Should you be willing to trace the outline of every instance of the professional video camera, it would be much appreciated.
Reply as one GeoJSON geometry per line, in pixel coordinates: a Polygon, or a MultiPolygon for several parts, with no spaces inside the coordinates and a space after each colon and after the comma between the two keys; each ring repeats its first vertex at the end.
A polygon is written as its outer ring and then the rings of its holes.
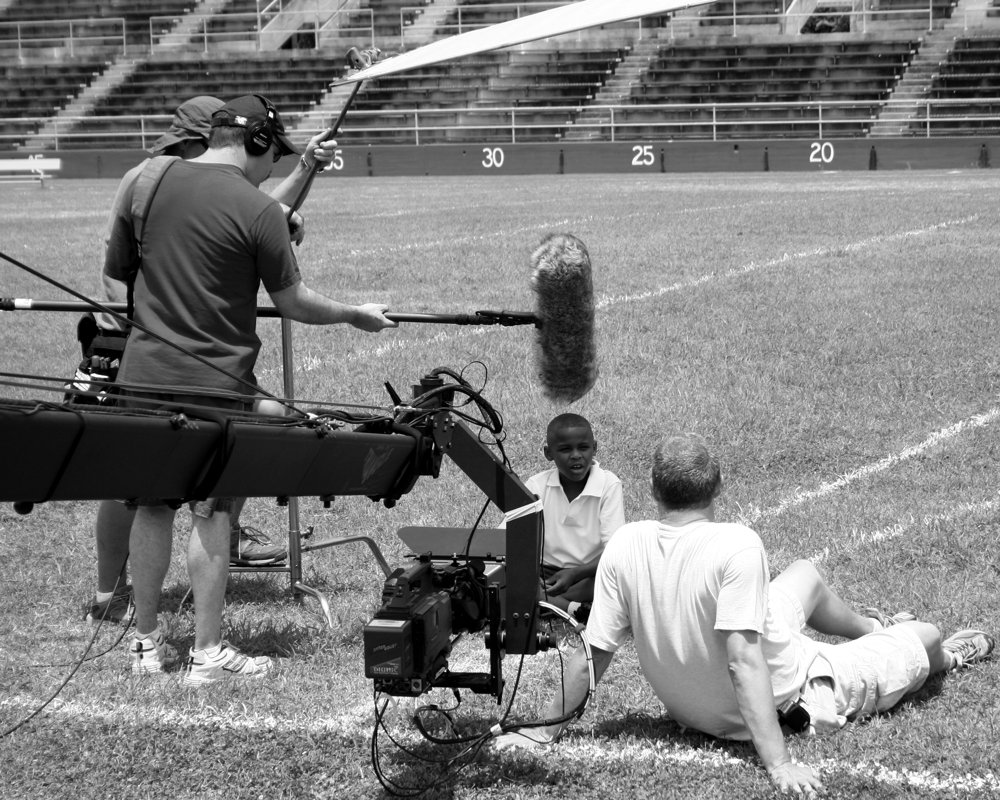
{"type": "Polygon", "coordinates": [[[458,376],[443,368],[428,375],[413,387],[413,398],[407,406],[396,396],[397,409],[411,409],[399,417],[402,423],[423,428],[439,453],[449,456],[501,511],[512,512],[505,529],[409,527],[397,533],[417,557],[413,564],[396,569],[384,582],[381,607],[364,630],[365,676],[373,680],[376,691],[395,696],[417,696],[436,687],[465,688],[501,699],[503,691],[502,662],[505,653],[532,654],[552,646],[548,634],[536,632],[537,592],[541,551],[541,518],[536,499],[505,462],[496,456],[458,417],[468,417],[455,406],[456,394],[463,394],[475,402],[495,436],[503,426],[494,410],[458,376]],[[459,637],[484,630],[491,671],[464,673],[449,671],[448,658],[459,637]],[[441,374],[448,374],[460,382],[444,383],[441,374]]]}
{"type": "Polygon", "coordinates": [[[396,569],[384,583],[381,608],[364,630],[365,676],[374,680],[376,691],[394,695],[417,696],[436,686],[463,687],[482,693],[498,693],[502,688],[500,674],[456,674],[448,672],[448,657],[451,652],[454,634],[475,633],[490,625],[486,645],[496,638],[502,619],[502,586],[504,582],[504,563],[494,562],[489,565],[481,558],[436,561],[424,553],[412,565],[396,569]]]}

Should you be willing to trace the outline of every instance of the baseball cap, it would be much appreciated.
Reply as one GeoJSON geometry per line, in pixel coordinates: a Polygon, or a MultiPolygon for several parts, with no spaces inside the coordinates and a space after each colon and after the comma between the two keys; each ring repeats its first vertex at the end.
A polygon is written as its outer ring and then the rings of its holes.
{"type": "Polygon", "coordinates": [[[159,154],[174,144],[188,140],[204,139],[207,143],[210,133],[212,114],[224,106],[223,100],[210,96],[196,96],[177,107],[170,127],[162,136],[157,139],[149,149],[154,154],[159,154]]]}
{"type": "Polygon", "coordinates": [[[245,95],[228,102],[213,114],[211,123],[212,127],[228,126],[237,127],[247,127],[248,123],[255,118],[259,120],[267,118],[270,108],[271,116],[270,127],[278,144],[282,149],[283,154],[291,154],[300,155],[302,151],[296,147],[286,135],[283,123],[277,111],[270,102],[257,95],[245,95]]]}

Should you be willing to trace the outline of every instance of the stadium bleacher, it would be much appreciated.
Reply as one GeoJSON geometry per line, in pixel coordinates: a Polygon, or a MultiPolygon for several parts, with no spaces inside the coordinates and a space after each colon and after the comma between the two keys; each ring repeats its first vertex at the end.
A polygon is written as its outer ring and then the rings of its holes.
{"type": "MultiPolygon", "coordinates": [[[[553,48],[548,49],[510,50],[484,54],[381,79],[363,87],[355,101],[356,109],[368,111],[398,112],[403,109],[454,108],[474,109],[532,107],[531,124],[545,126],[525,135],[524,141],[543,139],[551,141],[568,119],[565,108],[575,108],[589,101],[626,52],[618,48],[553,48]],[[537,109],[548,106],[551,111],[537,109]]],[[[457,131],[426,132],[421,139],[425,142],[462,140],[462,133],[457,131]]],[[[353,124],[343,138],[346,143],[355,137],[371,142],[374,135],[353,124]]],[[[391,130],[382,130],[374,140],[398,141],[400,136],[391,130]]],[[[478,114],[479,125],[488,125],[488,118],[478,114]]],[[[438,126],[449,124],[437,118],[438,126]]]]}
{"type": "MultiPolygon", "coordinates": [[[[54,35],[52,26],[45,23],[87,20],[87,24],[95,31],[103,32],[102,37],[110,40],[113,36],[105,32],[112,29],[101,20],[125,19],[126,46],[141,50],[148,49],[150,34],[150,19],[156,17],[179,17],[192,11],[197,4],[193,0],[16,0],[0,14],[0,23],[31,22],[36,23],[35,27],[24,28],[26,36],[43,40],[54,35]]],[[[0,38],[10,40],[10,29],[0,24],[0,38]]],[[[76,36],[87,35],[77,22],[76,36]]],[[[96,47],[107,47],[107,44],[95,44],[96,47]]],[[[96,38],[96,34],[90,33],[90,37],[96,38]]],[[[51,47],[51,43],[39,46],[51,47]]]]}
{"type": "MultiPolygon", "coordinates": [[[[157,55],[142,63],[139,68],[113,89],[94,106],[90,115],[101,119],[81,121],[77,126],[72,140],[66,144],[66,149],[85,149],[97,146],[104,131],[115,130],[114,117],[170,113],[187,98],[202,94],[227,98],[252,93],[265,94],[287,118],[310,109],[324,94],[331,79],[343,71],[343,57],[331,55],[290,54],[286,50],[252,55],[236,54],[208,57],[201,54],[173,55],[157,55]]],[[[118,146],[138,146],[139,136],[117,136],[118,146]]]]}
{"type": "MultiPolygon", "coordinates": [[[[367,82],[359,92],[340,138],[343,143],[410,143],[420,111],[434,119],[421,125],[421,143],[481,141],[519,121],[518,141],[562,141],[588,111],[616,103],[615,120],[634,138],[798,136],[816,115],[809,107],[819,104],[828,134],[865,137],[919,49],[927,25],[940,29],[955,12],[954,0],[878,0],[866,18],[871,30],[863,34],[845,5],[822,1],[798,32],[782,32],[784,1],[720,0],[679,18],[657,17],[640,26],[620,26],[479,55],[367,82]]],[[[325,101],[330,81],[345,71],[344,48],[327,42],[320,50],[306,30],[263,49],[254,29],[258,0],[39,0],[13,0],[0,14],[0,65],[4,92],[0,100],[0,150],[22,147],[47,119],[67,109],[116,60],[129,59],[129,70],[86,100],[86,115],[60,143],[67,148],[99,148],[112,131],[114,147],[140,147],[146,135],[128,135],[114,120],[168,114],[186,98],[201,93],[228,97],[253,91],[269,95],[291,124],[325,101]],[[169,46],[156,48],[157,38],[178,29],[169,46]],[[57,30],[73,20],[72,37],[57,30]],[[211,20],[192,22],[207,10],[211,20]]],[[[1000,97],[1000,18],[995,31],[960,36],[934,79],[929,97],[954,103],[935,113],[934,130],[959,132],[990,130],[991,121],[974,120],[983,97],[1000,97]]],[[[361,0],[349,26],[367,30],[371,19],[376,46],[396,51],[405,29],[432,7],[432,0],[361,0]]],[[[461,0],[436,14],[438,36],[453,35],[461,8],[463,29],[493,24],[564,2],[516,4],[505,0],[461,0]]],[[[1000,17],[1000,0],[991,0],[986,19],[1000,17]]]]}
{"type": "Polygon", "coordinates": [[[0,66],[0,133],[5,138],[1,141],[22,141],[28,136],[38,131],[39,123],[31,118],[43,118],[51,116],[58,110],[64,108],[68,102],[106,68],[106,62],[100,59],[82,58],[62,59],[55,63],[7,63],[0,66]]]}
{"type": "MultiPolygon", "coordinates": [[[[833,130],[841,134],[863,135],[882,101],[886,100],[920,43],[910,38],[844,35],[790,38],[781,42],[762,42],[744,33],[732,41],[713,43],[692,39],[663,46],[628,98],[633,105],[657,104],[663,108],[619,112],[621,121],[630,123],[634,135],[655,135],[655,128],[643,129],[639,122],[677,122],[685,125],[670,128],[673,135],[720,136],[711,113],[689,108],[670,110],[671,105],[745,104],[758,106],[765,103],[853,102],[850,107],[833,107],[823,115],[833,130]]],[[[789,108],[784,112],[788,125],[780,126],[780,116],[771,115],[756,128],[745,123],[751,117],[733,118],[731,109],[726,111],[729,123],[738,122],[743,136],[754,132],[776,137],[793,136],[800,130],[801,109],[789,108]]]]}
{"type": "Polygon", "coordinates": [[[941,100],[966,102],[949,102],[936,107],[930,123],[931,129],[940,135],[975,135],[998,132],[1000,125],[996,120],[983,119],[983,98],[993,98],[996,102],[987,107],[1000,113],[1000,31],[991,35],[968,36],[957,39],[946,62],[940,65],[940,71],[933,81],[931,91],[934,97],[941,100]]]}

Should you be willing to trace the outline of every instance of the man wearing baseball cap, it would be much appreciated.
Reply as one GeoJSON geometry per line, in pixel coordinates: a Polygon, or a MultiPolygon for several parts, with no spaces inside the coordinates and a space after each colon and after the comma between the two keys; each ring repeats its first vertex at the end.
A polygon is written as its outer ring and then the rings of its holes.
{"type": "MultiPolygon", "coordinates": [[[[304,287],[292,249],[286,217],[281,205],[257,190],[283,155],[300,153],[288,138],[277,110],[264,97],[249,95],[226,103],[213,112],[207,151],[189,160],[172,162],[158,180],[142,230],[141,267],[134,276],[134,319],[145,328],[206,358],[216,370],[137,328],[132,331],[119,374],[119,381],[154,387],[152,403],[176,408],[176,403],[206,405],[237,411],[248,409],[256,382],[253,370],[261,343],[255,332],[258,287],[262,284],[284,317],[312,324],[346,323],[373,333],[396,324],[384,317],[384,304],[344,305],[304,287]]],[[[221,639],[221,620],[229,566],[230,522],[236,508],[235,498],[215,498],[192,504],[193,526],[188,553],[188,567],[197,610],[194,646],[184,674],[184,684],[196,686],[226,678],[257,677],[267,673],[273,664],[267,657],[248,658],[221,639]]],[[[161,672],[176,659],[176,652],[164,639],[156,618],[159,600],[170,557],[174,509],[157,499],[141,498],[138,502],[129,542],[134,590],[136,633],[129,650],[133,673],[161,672]]],[[[135,181],[125,186],[110,229],[104,274],[119,281],[129,280],[139,252],[132,210],[135,181]]],[[[278,190],[297,190],[296,172],[308,176],[321,150],[332,159],[332,144],[321,135],[310,141],[294,173],[278,190]]]]}
{"type": "MultiPolygon", "coordinates": [[[[126,565],[129,551],[129,537],[135,511],[117,501],[100,501],[95,527],[97,562],[97,585],[94,597],[84,606],[84,616],[88,622],[128,623],[133,613],[132,588],[128,581],[126,565]]],[[[167,155],[189,160],[206,153],[212,128],[212,115],[226,105],[223,100],[210,96],[196,96],[178,106],[168,130],[153,143],[149,150],[154,156],[167,155]]],[[[280,563],[288,556],[285,548],[273,544],[264,533],[240,522],[241,498],[232,518],[230,561],[234,565],[244,567],[264,567],[280,563]]],[[[281,203],[291,203],[317,162],[328,163],[335,157],[336,141],[326,139],[326,131],[310,140],[291,174],[269,195],[281,203]]],[[[84,316],[79,327],[79,336],[86,360],[94,355],[91,346],[96,336],[106,346],[120,352],[100,352],[112,365],[119,357],[126,335],[116,317],[98,312],[84,316]]],[[[104,241],[106,248],[126,189],[132,185],[149,160],[128,171],[120,183],[105,230],[104,241]]],[[[125,302],[128,290],[125,282],[102,275],[106,298],[109,302],[125,302]]],[[[304,221],[295,213],[290,221],[290,234],[297,245],[304,239],[304,221]]],[[[114,380],[114,371],[105,369],[104,373],[114,380]]]]}
{"type": "Polygon", "coordinates": [[[287,136],[279,112],[261,95],[245,95],[227,103],[223,107],[212,114],[211,127],[238,127],[246,129],[253,126],[253,120],[264,120],[264,127],[268,129],[281,155],[300,155],[301,151],[295,146],[287,136]]]}
{"type": "Polygon", "coordinates": [[[202,154],[207,147],[211,128],[211,115],[224,106],[224,101],[212,96],[196,96],[177,107],[171,124],[167,131],[154,142],[149,150],[155,155],[174,155],[183,158],[192,158],[202,154]]]}

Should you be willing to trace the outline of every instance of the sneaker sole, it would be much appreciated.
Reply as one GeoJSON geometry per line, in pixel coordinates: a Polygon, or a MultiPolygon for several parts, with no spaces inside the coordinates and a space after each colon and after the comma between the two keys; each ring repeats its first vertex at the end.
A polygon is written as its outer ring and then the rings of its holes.
{"type": "Polygon", "coordinates": [[[162,674],[166,671],[163,665],[158,665],[155,667],[143,667],[133,664],[130,672],[134,675],[139,675],[162,674]]]}
{"type": "Polygon", "coordinates": [[[269,566],[282,563],[286,560],[286,556],[282,556],[268,559],[259,559],[251,560],[230,558],[230,566],[255,567],[269,566]]]}
{"type": "Polygon", "coordinates": [[[149,664],[138,663],[133,660],[131,666],[131,671],[133,675],[155,674],[159,674],[163,673],[172,666],[177,663],[177,659],[165,663],[149,664]]]}
{"type": "Polygon", "coordinates": [[[186,672],[181,679],[181,685],[190,688],[197,688],[218,683],[228,682],[234,680],[256,680],[264,678],[272,672],[273,666],[265,670],[246,674],[240,673],[230,672],[221,677],[212,678],[208,677],[192,677],[190,673],[186,672]]]}

